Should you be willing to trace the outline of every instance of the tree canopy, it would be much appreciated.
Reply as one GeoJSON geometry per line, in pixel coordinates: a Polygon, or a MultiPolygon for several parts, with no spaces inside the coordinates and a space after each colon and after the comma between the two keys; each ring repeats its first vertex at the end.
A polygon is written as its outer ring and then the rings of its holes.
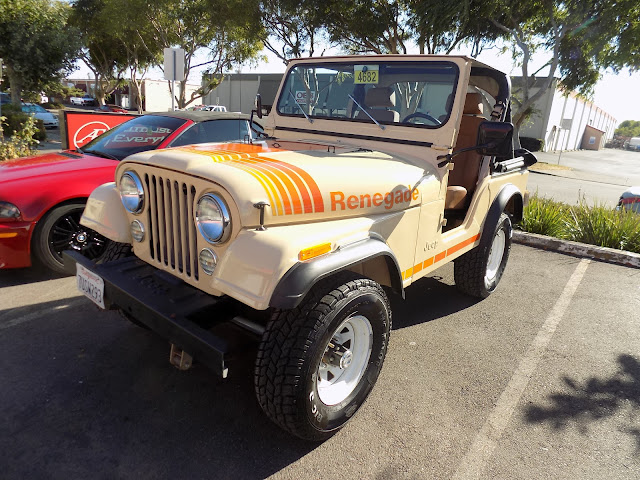
{"type": "Polygon", "coordinates": [[[0,0],[0,55],[6,66],[11,92],[12,103],[20,104],[23,89],[39,92],[47,89],[47,85],[53,82],[59,82],[66,73],[71,71],[79,49],[78,32],[67,23],[70,10],[69,6],[63,2],[48,0],[0,0]]]}
{"type": "Polygon", "coordinates": [[[626,137],[640,137],[640,121],[628,120],[624,120],[615,131],[615,135],[618,135],[626,137]]]}

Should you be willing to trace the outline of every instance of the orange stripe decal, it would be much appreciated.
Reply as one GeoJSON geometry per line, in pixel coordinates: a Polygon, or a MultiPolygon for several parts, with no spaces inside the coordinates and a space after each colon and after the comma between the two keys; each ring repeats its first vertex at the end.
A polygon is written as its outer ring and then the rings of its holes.
{"type": "Polygon", "coordinates": [[[280,164],[285,165],[289,168],[296,172],[305,181],[309,188],[312,196],[314,200],[314,209],[315,213],[319,213],[324,212],[324,203],[322,195],[315,180],[305,171],[297,166],[276,160],[272,159],[268,159],[269,161],[280,164]]]}
{"type": "Polygon", "coordinates": [[[439,253],[433,257],[431,257],[416,265],[403,272],[402,275],[404,281],[413,275],[418,273],[422,270],[427,268],[449,256],[465,247],[474,243],[480,238],[480,234],[477,234],[453,246],[446,250],[439,253]]]}
{"type": "Polygon", "coordinates": [[[473,243],[480,238],[480,234],[478,234],[454,246],[447,249],[447,256],[448,256],[469,245],[473,243]]]}
{"type": "Polygon", "coordinates": [[[214,162],[224,162],[233,167],[238,168],[254,176],[265,190],[272,205],[272,215],[282,215],[324,212],[324,200],[316,182],[306,171],[294,165],[270,158],[254,155],[257,153],[285,151],[274,148],[264,148],[260,146],[237,144],[224,144],[217,150],[209,150],[195,146],[181,147],[175,149],[177,150],[209,156],[214,162]]]}

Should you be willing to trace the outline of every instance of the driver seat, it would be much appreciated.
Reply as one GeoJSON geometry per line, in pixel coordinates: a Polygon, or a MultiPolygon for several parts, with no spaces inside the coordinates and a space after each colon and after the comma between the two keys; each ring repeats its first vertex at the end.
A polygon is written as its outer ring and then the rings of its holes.
{"type": "MultiPolygon", "coordinates": [[[[366,91],[364,103],[368,113],[375,119],[380,122],[399,122],[399,113],[390,108],[395,107],[395,91],[390,87],[373,87],[366,91]]],[[[370,120],[365,112],[358,110],[355,118],[370,120]]]]}
{"type": "MultiPolygon", "coordinates": [[[[452,161],[454,169],[449,172],[447,191],[445,201],[445,210],[457,210],[466,208],[467,204],[474,192],[478,179],[482,156],[474,150],[457,155],[452,161]]],[[[460,129],[455,147],[455,151],[477,145],[478,128],[480,124],[486,120],[483,116],[483,107],[482,98],[479,93],[473,92],[466,95],[460,129]]]]}

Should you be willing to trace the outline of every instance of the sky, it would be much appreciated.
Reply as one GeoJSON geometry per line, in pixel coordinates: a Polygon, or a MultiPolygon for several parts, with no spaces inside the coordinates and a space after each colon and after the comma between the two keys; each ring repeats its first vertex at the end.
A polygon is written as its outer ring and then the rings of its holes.
{"type": "MultiPolygon", "coordinates": [[[[638,91],[640,87],[640,72],[630,74],[627,69],[617,74],[609,71],[604,72],[594,91],[593,103],[614,117],[618,124],[625,120],[640,120],[640,95],[638,91]]],[[[485,50],[478,56],[478,60],[512,75],[521,75],[520,69],[513,66],[511,55],[507,54],[498,55],[496,50],[485,50]]],[[[261,53],[266,56],[267,60],[254,67],[246,66],[238,68],[233,72],[252,73],[281,73],[285,71],[285,66],[282,61],[269,52],[265,50],[261,53]]],[[[81,62],[78,63],[78,69],[68,77],[73,78],[89,78],[90,70],[81,62]]],[[[190,83],[199,84],[203,68],[192,70],[189,79],[190,83]]],[[[154,69],[148,73],[146,78],[153,79],[163,79],[163,72],[159,69],[154,69]]],[[[196,56],[196,63],[202,63],[205,59],[196,56]]],[[[536,63],[534,58],[534,69],[536,63]]]]}

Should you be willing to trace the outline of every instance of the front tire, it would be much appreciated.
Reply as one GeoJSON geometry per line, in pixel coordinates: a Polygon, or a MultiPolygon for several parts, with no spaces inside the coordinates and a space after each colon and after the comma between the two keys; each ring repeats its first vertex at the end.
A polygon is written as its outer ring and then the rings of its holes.
{"type": "Polygon", "coordinates": [[[43,266],[59,273],[65,273],[62,256],[62,252],[67,249],[76,250],[88,258],[96,261],[100,260],[106,249],[109,240],[96,232],[79,224],[85,206],[85,202],[74,202],[55,207],[39,221],[34,232],[32,247],[35,259],[43,266]]]}
{"type": "Polygon", "coordinates": [[[254,381],[258,402],[269,418],[282,428],[305,440],[320,441],[330,437],[350,420],[370,393],[379,375],[386,355],[391,325],[391,311],[389,302],[381,286],[372,280],[349,274],[320,283],[312,289],[300,306],[292,310],[275,312],[267,326],[260,345],[256,362],[254,381]]]}
{"type": "Polygon", "coordinates": [[[477,247],[458,258],[454,262],[454,279],[459,290],[466,294],[480,298],[486,298],[496,289],[506,267],[510,252],[512,233],[512,225],[508,215],[502,213],[494,230],[491,245],[484,249],[477,247]]]}

